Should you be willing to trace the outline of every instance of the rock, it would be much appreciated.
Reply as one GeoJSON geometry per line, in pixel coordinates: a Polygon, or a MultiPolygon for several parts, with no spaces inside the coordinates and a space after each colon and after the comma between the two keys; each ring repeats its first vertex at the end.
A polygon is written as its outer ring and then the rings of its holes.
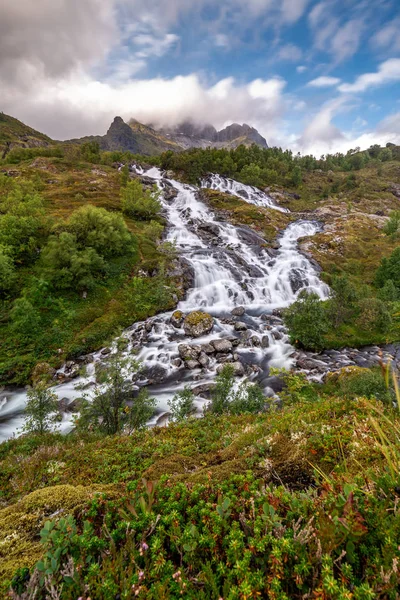
{"type": "Polygon", "coordinates": [[[167,202],[171,202],[172,201],[176,198],[178,194],[178,190],[177,189],[170,186],[168,187],[164,188],[163,193],[164,198],[167,202]]]}
{"type": "Polygon", "coordinates": [[[234,327],[235,331],[240,331],[238,332],[247,331],[248,327],[247,326],[244,322],[239,321],[235,323],[234,327]]]}
{"type": "Polygon", "coordinates": [[[145,324],[145,328],[146,332],[150,333],[152,331],[154,324],[153,322],[149,321],[148,320],[145,324]]]}
{"type": "Polygon", "coordinates": [[[273,336],[275,340],[282,340],[283,336],[282,332],[281,332],[277,330],[273,330],[272,332],[272,336],[273,336]]]}
{"type": "Polygon", "coordinates": [[[198,361],[203,368],[208,367],[210,360],[209,356],[206,353],[202,352],[201,352],[199,356],[198,361]]]}
{"type": "MultiPolygon", "coordinates": [[[[230,364],[232,366],[234,371],[234,375],[239,377],[244,376],[245,372],[245,368],[244,367],[240,362],[237,361],[230,364]]],[[[217,374],[221,373],[225,365],[221,364],[217,369],[217,374]]]]}
{"type": "Polygon", "coordinates": [[[171,315],[170,322],[173,326],[177,328],[181,328],[185,315],[181,311],[177,310],[171,315]]]}
{"type": "Polygon", "coordinates": [[[269,377],[263,381],[263,385],[270,388],[276,393],[278,393],[282,391],[286,386],[286,384],[282,377],[276,376],[272,376],[270,377],[269,377]]]}
{"type": "Polygon", "coordinates": [[[182,360],[187,361],[192,360],[196,360],[200,354],[201,350],[200,347],[186,344],[180,344],[178,347],[178,351],[180,356],[182,360]]]}
{"type": "Polygon", "coordinates": [[[185,365],[187,369],[192,370],[196,369],[200,367],[200,363],[198,361],[194,360],[187,360],[189,361],[185,362],[185,365]]]}
{"type": "Polygon", "coordinates": [[[55,369],[49,365],[51,364],[44,362],[36,364],[32,372],[32,382],[37,383],[43,381],[49,381],[56,376],[56,369],[55,369]]]}
{"type": "Polygon", "coordinates": [[[219,229],[218,225],[214,223],[209,223],[203,222],[198,225],[198,230],[203,231],[208,234],[213,236],[218,237],[220,232],[219,229]]]}
{"type": "Polygon", "coordinates": [[[201,347],[201,351],[208,355],[214,354],[216,350],[215,349],[213,345],[209,344],[203,344],[201,347]]]}
{"type": "Polygon", "coordinates": [[[74,413],[78,412],[81,410],[83,403],[84,405],[85,399],[83,398],[79,397],[74,399],[68,404],[67,410],[74,413]]]}
{"type": "Polygon", "coordinates": [[[69,404],[70,400],[67,398],[61,398],[58,403],[58,407],[60,412],[65,412],[69,410],[69,404]]]}
{"type": "Polygon", "coordinates": [[[234,362],[234,359],[232,355],[230,354],[221,353],[216,355],[216,359],[218,363],[223,363],[234,362]]]}
{"type": "Polygon", "coordinates": [[[251,341],[253,345],[253,346],[258,347],[262,344],[261,343],[259,337],[254,335],[254,336],[251,337],[251,341]]]}
{"type": "Polygon", "coordinates": [[[199,337],[206,334],[210,333],[212,331],[214,324],[213,318],[208,313],[204,313],[199,311],[194,311],[185,317],[183,324],[184,329],[187,336],[194,337],[199,337]]]}
{"type": "Polygon", "coordinates": [[[209,397],[212,390],[215,389],[216,385],[215,383],[205,383],[192,388],[192,392],[197,396],[199,396],[207,398],[209,397]]]}
{"type": "Polygon", "coordinates": [[[176,358],[172,360],[172,365],[178,368],[181,368],[179,367],[183,366],[183,362],[181,358],[176,358]]]}
{"type": "Polygon", "coordinates": [[[100,353],[103,356],[105,356],[111,353],[112,352],[111,348],[107,347],[103,349],[102,349],[100,353]]]}
{"type": "Polygon", "coordinates": [[[227,338],[232,344],[233,347],[235,347],[239,346],[241,342],[240,338],[237,338],[232,336],[232,337],[227,338]]]}
{"type": "Polygon", "coordinates": [[[269,339],[269,337],[265,335],[266,336],[263,336],[261,340],[261,345],[263,349],[268,348],[270,344],[269,339]]]}
{"type": "Polygon", "coordinates": [[[232,351],[233,346],[231,342],[227,339],[219,339],[211,341],[211,344],[214,348],[216,352],[221,353],[228,353],[232,351]]]}
{"type": "Polygon", "coordinates": [[[235,307],[231,312],[232,315],[235,316],[242,316],[245,312],[245,308],[242,306],[238,306],[240,307],[235,307]]]}
{"type": "Polygon", "coordinates": [[[159,364],[155,365],[147,366],[142,370],[142,375],[152,383],[162,383],[166,378],[168,373],[167,369],[159,364]]]}

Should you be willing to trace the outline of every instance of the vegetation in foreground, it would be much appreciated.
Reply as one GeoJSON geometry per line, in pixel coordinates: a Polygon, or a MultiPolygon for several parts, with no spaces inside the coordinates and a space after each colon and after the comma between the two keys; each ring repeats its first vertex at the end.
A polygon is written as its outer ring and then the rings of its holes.
{"type": "Polygon", "coordinates": [[[221,379],[219,392],[214,396],[217,412],[208,411],[203,419],[190,418],[189,410],[181,421],[166,428],[140,429],[130,435],[74,434],[63,438],[59,434],[27,435],[0,445],[1,500],[0,527],[2,536],[0,570],[3,593],[12,585],[11,598],[106,599],[129,598],[282,599],[312,597],[335,599],[397,598],[400,584],[399,559],[400,514],[399,510],[400,418],[389,402],[372,399],[387,387],[382,376],[364,369],[349,369],[336,376],[341,382],[329,381],[322,387],[307,383],[303,376],[283,374],[286,386],[281,396],[284,409],[248,412],[243,404],[238,414],[229,414],[229,401],[221,410],[221,398],[229,392],[229,372],[221,379]],[[370,399],[357,395],[361,388],[370,399]]]}

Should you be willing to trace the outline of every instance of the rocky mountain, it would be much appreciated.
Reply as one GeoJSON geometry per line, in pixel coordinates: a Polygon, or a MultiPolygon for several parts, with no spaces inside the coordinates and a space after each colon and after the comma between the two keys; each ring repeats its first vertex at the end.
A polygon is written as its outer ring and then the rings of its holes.
{"type": "Polygon", "coordinates": [[[172,140],[184,149],[195,147],[205,148],[210,146],[215,147],[235,148],[240,145],[250,146],[254,143],[264,148],[268,147],[267,141],[259,133],[256,129],[246,124],[241,125],[234,123],[219,131],[218,131],[211,125],[198,125],[193,122],[187,121],[171,129],[164,129],[162,131],[168,139],[172,140]]]}
{"type": "Polygon", "coordinates": [[[89,136],[69,141],[75,143],[83,143],[89,141],[98,141],[102,150],[121,150],[146,155],[156,155],[168,150],[180,151],[195,147],[200,148],[214,147],[221,148],[235,148],[241,144],[249,146],[254,143],[264,148],[268,147],[266,140],[261,136],[257,130],[246,124],[240,125],[235,123],[218,132],[212,125],[198,125],[193,122],[185,122],[173,128],[167,128],[157,129],[150,125],[145,125],[133,119],[126,124],[121,117],[117,116],[104,136],[89,136]]]}
{"type": "Polygon", "coordinates": [[[15,148],[22,147],[22,148],[47,146],[51,144],[52,140],[47,136],[37,131],[18,120],[1,112],[0,113],[0,159],[5,158],[9,151],[15,148]]]}

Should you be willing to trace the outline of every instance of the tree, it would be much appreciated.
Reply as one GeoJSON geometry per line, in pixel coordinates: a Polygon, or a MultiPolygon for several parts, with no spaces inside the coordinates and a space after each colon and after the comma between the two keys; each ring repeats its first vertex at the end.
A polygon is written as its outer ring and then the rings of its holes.
{"type": "Polygon", "coordinates": [[[139,393],[133,401],[128,414],[128,426],[130,431],[142,429],[154,415],[156,404],[157,402],[155,398],[151,398],[147,389],[142,387],[139,393]]]}
{"type": "Polygon", "coordinates": [[[23,296],[15,300],[11,313],[11,329],[23,339],[29,339],[34,336],[40,326],[41,320],[39,311],[33,306],[29,299],[23,296]]]}
{"type": "Polygon", "coordinates": [[[316,293],[302,290],[298,296],[298,298],[284,313],[284,319],[289,331],[290,337],[292,342],[300,345],[307,349],[314,350],[321,350],[324,345],[324,335],[328,329],[328,324],[325,307],[323,303],[316,293]]]}
{"type": "Polygon", "coordinates": [[[389,258],[383,258],[379,267],[376,272],[375,279],[375,283],[378,288],[382,288],[388,280],[392,281],[398,291],[400,291],[400,246],[394,250],[389,258]]]}
{"type": "Polygon", "coordinates": [[[0,294],[9,290],[12,286],[15,280],[15,268],[13,259],[9,255],[9,249],[0,246],[0,294]]]}
{"type": "Polygon", "coordinates": [[[392,323],[392,317],[385,303],[380,298],[364,298],[359,303],[359,308],[360,312],[357,321],[358,323],[364,330],[369,331],[375,329],[380,332],[384,333],[388,331],[392,323]]]}
{"type": "Polygon", "coordinates": [[[387,148],[382,149],[378,156],[379,159],[383,162],[389,161],[393,159],[393,154],[391,150],[392,149],[385,147],[387,148]]]}
{"type": "Polygon", "coordinates": [[[92,141],[94,142],[86,142],[82,144],[80,148],[80,152],[82,159],[88,162],[96,163],[100,162],[100,147],[98,142],[92,141]]]}
{"type": "Polygon", "coordinates": [[[176,393],[172,399],[168,400],[167,404],[170,408],[171,416],[171,421],[180,422],[186,419],[192,415],[195,410],[194,401],[194,394],[188,386],[176,393]]]}
{"type": "Polygon", "coordinates": [[[359,296],[357,291],[346,275],[333,277],[332,286],[333,293],[329,305],[330,313],[334,326],[337,327],[350,318],[356,308],[356,304],[359,296]]]}
{"type": "Polygon", "coordinates": [[[400,211],[396,210],[397,211],[391,211],[389,215],[389,219],[385,224],[383,230],[386,235],[391,236],[389,235],[394,235],[398,232],[400,224],[400,211]]]}
{"type": "Polygon", "coordinates": [[[39,383],[34,387],[30,388],[27,394],[28,398],[24,412],[25,419],[23,431],[31,433],[36,433],[42,435],[46,432],[52,429],[59,419],[58,406],[58,399],[56,394],[52,392],[45,383],[39,383]]]}
{"type": "Polygon", "coordinates": [[[209,411],[214,414],[220,415],[228,412],[229,404],[234,384],[234,371],[233,366],[227,363],[223,368],[221,372],[217,375],[215,388],[213,390],[211,396],[211,403],[209,406],[209,411]]]}
{"type": "Polygon", "coordinates": [[[134,399],[133,384],[130,378],[132,372],[138,370],[138,364],[130,359],[122,358],[117,354],[110,357],[108,364],[101,367],[97,375],[97,385],[91,400],[86,399],[83,404],[80,416],[77,423],[79,429],[91,428],[107,435],[114,435],[126,428],[130,431],[143,427],[154,414],[156,399],[150,398],[146,389],[142,389],[134,399]]]}
{"type": "Polygon", "coordinates": [[[93,287],[96,279],[104,275],[106,268],[106,264],[103,258],[92,248],[78,249],[76,236],[67,232],[62,232],[59,237],[54,236],[49,241],[42,254],[42,263],[47,277],[57,289],[89,289],[93,287]]]}
{"type": "Polygon", "coordinates": [[[292,172],[291,177],[291,181],[293,185],[293,186],[298,187],[302,182],[302,172],[300,167],[299,166],[295,166],[292,172]]]}
{"type": "Polygon", "coordinates": [[[265,398],[262,389],[256,384],[244,380],[235,391],[235,385],[234,368],[227,362],[216,378],[216,385],[211,395],[211,402],[208,409],[211,413],[219,415],[226,413],[228,414],[257,413],[263,410],[265,406],[265,398]]]}
{"type": "Polygon", "coordinates": [[[159,200],[160,196],[159,190],[154,186],[153,190],[144,190],[142,185],[138,179],[134,179],[128,182],[126,186],[121,188],[121,203],[123,212],[133,218],[148,220],[155,219],[160,213],[162,207],[159,200]]]}
{"type": "Polygon", "coordinates": [[[73,212],[68,221],[66,227],[69,232],[76,236],[76,242],[79,249],[83,249],[89,247],[95,249],[100,256],[107,257],[118,256],[123,255],[132,249],[134,240],[123,218],[120,214],[110,212],[103,208],[99,208],[92,205],[86,205],[73,212]]]}

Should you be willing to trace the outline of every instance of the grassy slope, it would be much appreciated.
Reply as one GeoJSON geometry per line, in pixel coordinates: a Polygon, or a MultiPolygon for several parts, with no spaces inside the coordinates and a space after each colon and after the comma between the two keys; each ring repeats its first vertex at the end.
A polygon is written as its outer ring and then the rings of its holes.
{"type": "MultiPolygon", "coordinates": [[[[24,383],[36,362],[46,361],[55,367],[69,356],[74,356],[103,346],[122,328],[137,320],[146,318],[159,310],[173,307],[167,300],[159,301],[153,294],[155,279],[146,279],[140,293],[132,287],[132,279],[141,270],[152,272],[159,263],[161,257],[154,242],[145,235],[143,222],[127,220],[127,224],[138,240],[138,253],[136,257],[118,259],[113,262],[112,271],[107,281],[88,294],[86,299],[72,292],[63,297],[66,308],[74,313],[73,319],[68,325],[60,323],[61,331],[46,338],[43,331],[38,331],[38,337],[30,343],[20,343],[10,331],[8,318],[12,303],[6,300],[0,308],[0,336],[5,342],[1,345],[0,360],[3,381],[19,383],[24,383]]],[[[110,210],[120,210],[119,190],[120,184],[119,172],[109,167],[61,159],[40,157],[11,167],[15,176],[36,181],[46,202],[49,216],[57,220],[66,219],[74,210],[87,203],[110,210]]],[[[20,271],[19,277],[21,286],[36,272],[34,267],[20,271]]],[[[176,291],[174,282],[170,282],[176,291]]]]}
{"type": "Polygon", "coordinates": [[[11,148],[18,147],[23,147],[46,146],[52,143],[52,140],[47,136],[22,123],[18,120],[10,116],[0,113],[0,158],[2,157],[4,150],[9,143],[11,148]]]}
{"type": "MultiPolygon", "coordinates": [[[[160,577],[181,568],[189,585],[191,565],[208,559],[216,574],[218,559],[229,566],[229,551],[223,538],[232,539],[233,531],[239,531],[249,548],[260,534],[249,534],[255,523],[254,510],[262,510],[263,503],[272,503],[281,519],[286,521],[284,538],[293,539],[297,519],[305,531],[309,521],[324,553],[334,561],[351,539],[356,551],[366,557],[373,547],[386,546],[387,558],[391,539],[395,541],[400,524],[397,513],[392,515],[396,495],[386,489],[384,499],[375,483],[387,467],[371,418],[375,405],[362,400],[352,401],[326,396],[310,401],[300,400],[297,393],[297,403],[279,412],[255,416],[209,417],[184,424],[138,432],[131,436],[75,438],[52,435],[43,438],[25,437],[2,444],[0,448],[1,498],[0,530],[3,543],[0,547],[0,576],[4,590],[17,566],[33,566],[42,553],[38,534],[46,519],[58,510],[64,515],[73,512],[81,523],[85,513],[95,515],[87,512],[95,493],[101,491],[109,498],[122,497],[122,506],[135,501],[135,490],[141,489],[141,478],[162,483],[156,494],[157,512],[161,520],[154,533],[146,534],[147,545],[153,546],[172,525],[169,515],[174,515],[180,525],[174,534],[168,533],[160,554],[172,564],[159,570],[160,577]],[[214,551],[205,546],[182,560],[171,548],[169,535],[182,536],[186,520],[215,541],[214,551]],[[231,497],[231,504],[223,525],[215,509],[221,497],[231,497]],[[334,530],[322,516],[327,512],[332,515],[341,515],[347,525],[334,530]],[[350,513],[346,511],[347,487],[356,492],[350,513]],[[180,499],[192,494],[193,509],[179,507],[180,499]],[[385,512],[374,530],[374,504],[385,512]],[[378,531],[384,527],[388,538],[383,542],[378,531]],[[357,519],[361,519],[364,527],[358,532],[357,519]]],[[[314,564],[316,583],[321,566],[320,559],[315,560],[316,547],[312,535],[294,555],[287,554],[288,565],[314,564]]],[[[263,564],[269,564],[269,543],[254,550],[255,562],[245,563],[237,584],[263,564]]],[[[99,581],[118,581],[118,555],[113,550],[99,581]]],[[[291,569],[284,574],[284,560],[280,579],[283,587],[296,587],[291,569]]],[[[109,528],[119,514],[118,505],[111,504],[107,511],[109,528]]],[[[149,581],[154,580],[155,557],[143,567],[149,581]]],[[[381,424],[390,440],[394,440],[394,427],[382,418],[381,424]]],[[[366,577],[373,586],[379,570],[380,559],[366,577]]],[[[98,535],[106,538],[106,548],[110,544],[108,530],[103,530],[97,517],[98,535]]],[[[260,531],[274,531],[275,524],[267,519],[260,531]]],[[[167,594],[151,595],[141,594],[140,598],[176,598],[167,594]]],[[[119,586],[131,589],[128,570],[119,586]]],[[[187,598],[214,598],[213,594],[198,596],[194,593],[187,598]]],[[[132,547],[129,551],[132,560],[137,551],[132,547]]],[[[296,593],[288,597],[300,597],[302,585],[296,593]]],[[[342,585],[347,589],[348,580],[342,577],[342,585]]],[[[306,588],[312,582],[305,573],[306,588]]],[[[115,598],[104,591],[102,598],[115,598]]],[[[100,514],[107,506],[100,502],[100,514]]],[[[340,596],[326,594],[324,598],[336,598],[340,596]]],[[[238,594],[231,598],[251,597],[238,594]]],[[[91,597],[100,598],[93,590],[91,597]]]]}

